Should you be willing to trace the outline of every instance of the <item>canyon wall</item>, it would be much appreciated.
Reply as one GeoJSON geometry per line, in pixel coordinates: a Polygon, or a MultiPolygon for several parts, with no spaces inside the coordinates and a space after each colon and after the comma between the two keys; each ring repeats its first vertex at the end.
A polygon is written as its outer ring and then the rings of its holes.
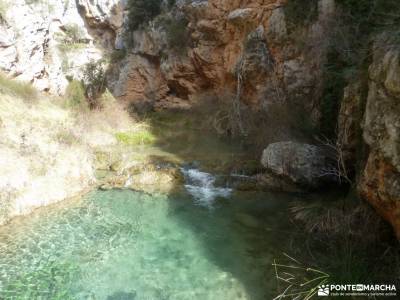
{"type": "Polygon", "coordinates": [[[118,0],[108,1],[65,0],[61,1],[45,0],[17,0],[13,1],[2,0],[0,16],[0,69],[18,80],[30,82],[38,89],[42,91],[47,91],[53,94],[63,94],[68,83],[67,78],[81,79],[82,75],[82,67],[91,60],[96,61],[104,57],[108,50],[112,49],[119,36],[119,29],[122,25],[122,14],[121,5],[118,0]]]}
{"type": "Polygon", "coordinates": [[[390,34],[383,33],[374,42],[372,52],[372,62],[368,67],[367,77],[363,83],[361,79],[346,87],[339,118],[339,138],[338,142],[348,165],[357,169],[358,175],[357,181],[358,189],[362,197],[368,201],[394,228],[398,238],[400,238],[400,99],[400,47],[390,39],[390,34]]]}
{"type": "Polygon", "coordinates": [[[324,63],[329,27],[334,11],[334,1],[328,0],[320,1],[318,16],[312,26],[292,29],[287,26],[284,11],[285,0],[258,0],[236,1],[211,0],[207,1],[179,1],[176,9],[157,18],[144,30],[139,30],[133,33],[134,45],[126,59],[122,61],[118,79],[112,85],[115,95],[126,101],[151,101],[156,108],[175,107],[187,107],[196,102],[196,96],[209,90],[219,95],[239,95],[242,102],[254,108],[266,107],[273,102],[283,102],[288,100],[304,104],[307,111],[317,116],[320,90],[321,65],[324,63]],[[162,23],[162,18],[180,19],[184,18],[187,22],[187,33],[185,49],[174,49],[173,45],[168,45],[168,33],[162,23]],[[294,40],[296,35],[302,36],[302,45],[297,44],[294,40]],[[307,104],[302,100],[307,98],[307,104]]]}

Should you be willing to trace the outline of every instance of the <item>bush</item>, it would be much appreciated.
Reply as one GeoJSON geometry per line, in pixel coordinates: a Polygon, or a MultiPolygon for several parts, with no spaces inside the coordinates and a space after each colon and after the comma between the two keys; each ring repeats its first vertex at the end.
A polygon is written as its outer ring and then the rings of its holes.
{"type": "Polygon", "coordinates": [[[118,62],[122,60],[126,57],[127,53],[126,49],[118,49],[120,50],[115,50],[111,52],[110,57],[110,62],[113,63],[118,62]]]}
{"type": "Polygon", "coordinates": [[[138,29],[153,19],[153,18],[161,13],[161,8],[162,0],[129,0],[127,5],[128,13],[128,25],[129,29],[133,31],[138,29]]]}
{"type": "Polygon", "coordinates": [[[101,106],[99,101],[100,97],[104,92],[106,88],[106,75],[102,65],[101,61],[97,62],[93,61],[85,65],[83,72],[83,81],[85,90],[85,94],[89,104],[90,108],[96,108],[101,106]]]}
{"type": "Polygon", "coordinates": [[[76,80],[71,80],[73,81],[70,81],[66,89],[65,97],[67,98],[67,102],[69,107],[74,107],[79,106],[86,105],[86,103],[85,90],[83,85],[80,81],[76,80]]]}
{"type": "Polygon", "coordinates": [[[32,101],[36,100],[38,96],[38,92],[37,91],[31,84],[26,82],[22,82],[8,78],[8,77],[1,73],[0,74],[0,90],[8,94],[20,97],[25,100],[28,101],[32,101]]]}
{"type": "Polygon", "coordinates": [[[289,0],[284,7],[285,21],[286,21],[289,32],[293,32],[296,28],[307,25],[313,22],[318,16],[318,0],[289,0]]]}
{"type": "Polygon", "coordinates": [[[84,33],[82,29],[76,24],[68,24],[64,26],[64,30],[66,37],[65,41],[71,43],[79,43],[84,37],[84,33]]]}
{"type": "Polygon", "coordinates": [[[57,31],[56,36],[57,40],[61,43],[58,46],[59,50],[64,53],[78,49],[83,48],[87,46],[87,42],[85,39],[85,35],[83,30],[76,24],[68,24],[64,26],[64,33],[58,32],[57,31]]]}
{"type": "Polygon", "coordinates": [[[369,34],[375,31],[395,27],[400,24],[400,2],[397,0],[337,0],[337,2],[343,11],[345,16],[347,12],[347,21],[353,23],[355,28],[357,28],[358,33],[365,34],[369,34]]]}
{"type": "Polygon", "coordinates": [[[167,38],[168,47],[178,52],[182,53],[188,46],[190,39],[189,33],[187,27],[188,21],[184,18],[178,18],[170,17],[172,18],[167,18],[164,22],[167,38]]]}

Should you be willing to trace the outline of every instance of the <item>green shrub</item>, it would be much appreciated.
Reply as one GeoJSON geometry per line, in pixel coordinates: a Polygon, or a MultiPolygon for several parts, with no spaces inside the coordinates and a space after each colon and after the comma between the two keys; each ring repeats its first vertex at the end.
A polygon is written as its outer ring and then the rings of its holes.
{"type": "Polygon", "coordinates": [[[8,94],[20,97],[25,100],[28,101],[32,101],[37,100],[38,94],[37,90],[29,83],[25,82],[22,82],[8,78],[8,77],[1,73],[0,74],[0,90],[8,94]]]}
{"type": "Polygon", "coordinates": [[[318,0],[289,0],[284,7],[285,20],[287,25],[288,31],[291,32],[295,30],[296,28],[307,25],[311,23],[318,18],[318,0]]]}
{"type": "Polygon", "coordinates": [[[400,1],[396,0],[336,0],[337,3],[342,10],[347,22],[352,23],[354,28],[358,31],[359,34],[367,34],[389,28],[396,27],[400,24],[400,1]]]}
{"type": "Polygon", "coordinates": [[[172,9],[175,4],[176,4],[176,0],[168,0],[167,3],[167,5],[169,9],[172,9]]]}
{"type": "Polygon", "coordinates": [[[74,107],[83,105],[87,105],[86,104],[85,90],[83,85],[80,81],[76,80],[71,80],[73,81],[70,81],[66,89],[65,95],[69,107],[74,107]]]}
{"type": "Polygon", "coordinates": [[[102,61],[92,61],[85,65],[83,72],[83,79],[86,97],[88,101],[90,108],[96,108],[101,106],[99,101],[100,97],[104,92],[106,88],[106,76],[105,72],[103,68],[102,61]]]}
{"type": "Polygon", "coordinates": [[[118,62],[122,60],[126,57],[127,53],[126,49],[118,49],[120,50],[115,50],[111,52],[110,57],[110,62],[113,63],[118,62]]]}
{"type": "Polygon", "coordinates": [[[189,33],[187,27],[188,21],[184,18],[176,18],[172,17],[166,19],[164,23],[165,28],[167,37],[167,42],[169,48],[181,53],[188,47],[190,39],[189,33]]]}
{"type": "Polygon", "coordinates": [[[161,8],[162,0],[129,0],[127,5],[128,13],[128,25],[129,29],[133,31],[138,29],[142,26],[146,24],[150,21],[156,16],[161,13],[161,8]]]}
{"type": "Polygon", "coordinates": [[[67,40],[68,41],[72,43],[77,43],[81,41],[84,37],[84,33],[82,29],[76,24],[68,24],[64,26],[64,30],[67,40]]]}
{"type": "Polygon", "coordinates": [[[76,24],[68,24],[64,26],[64,33],[60,32],[56,33],[56,39],[61,43],[57,46],[59,50],[64,53],[83,48],[87,46],[87,43],[85,39],[85,35],[83,30],[76,24]]]}
{"type": "Polygon", "coordinates": [[[63,53],[71,52],[72,51],[82,49],[86,47],[88,45],[84,43],[67,43],[63,42],[63,43],[58,45],[58,49],[63,53]]]}
{"type": "Polygon", "coordinates": [[[150,131],[146,130],[139,130],[141,131],[131,132],[122,132],[118,133],[115,135],[117,140],[121,143],[125,144],[126,145],[138,145],[151,144],[155,142],[156,138],[150,131]]]}

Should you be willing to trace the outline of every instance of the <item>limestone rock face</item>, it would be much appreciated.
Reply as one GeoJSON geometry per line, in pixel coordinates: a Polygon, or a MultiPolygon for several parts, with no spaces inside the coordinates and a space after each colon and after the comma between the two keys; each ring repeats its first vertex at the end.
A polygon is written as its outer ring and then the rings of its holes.
{"type": "Polygon", "coordinates": [[[376,42],[375,46],[373,62],[369,69],[369,88],[363,123],[363,137],[365,142],[369,147],[369,154],[359,185],[359,189],[361,193],[377,210],[387,220],[392,224],[398,237],[400,238],[400,92],[399,88],[400,80],[400,69],[399,65],[400,51],[397,49],[386,47],[382,48],[380,42],[376,42]],[[386,50],[382,54],[382,49],[386,50]]]}
{"type": "Polygon", "coordinates": [[[264,150],[261,161],[262,165],[271,173],[278,176],[289,179],[293,182],[300,185],[308,187],[317,187],[321,182],[324,176],[324,170],[329,170],[329,161],[323,150],[317,146],[292,142],[279,142],[271,144],[264,150]]]}
{"type": "MultiPolygon", "coordinates": [[[[178,1],[175,13],[166,13],[163,17],[168,16],[173,18],[184,17],[188,22],[188,32],[191,37],[187,47],[181,54],[168,47],[167,39],[168,33],[154,21],[146,30],[133,33],[134,47],[129,55],[141,62],[139,67],[135,62],[134,68],[126,68],[126,64],[132,63],[131,57],[121,63],[122,71],[112,81],[124,101],[135,102],[149,98],[145,91],[150,91],[156,107],[165,107],[178,102],[183,106],[189,106],[197,100],[196,95],[210,89],[218,95],[235,94],[240,87],[241,100],[249,106],[258,108],[268,106],[264,103],[274,97],[266,97],[266,91],[273,91],[282,101],[305,97],[309,98],[307,107],[310,111],[317,108],[318,81],[320,77],[320,68],[325,53],[318,41],[311,46],[318,47],[320,56],[307,57],[310,48],[300,49],[288,34],[283,6],[287,3],[283,0],[252,0],[246,1],[210,0],[208,1],[178,1]],[[132,91],[132,86],[141,86],[142,92],[132,91]],[[158,73],[156,82],[149,74],[158,73]]],[[[305,42],[309,44],[317,36],[326,38],[325,32],[327,28],[321,25],[331,17],[332,1],[324,1],[320,6],[320,16],[315,27],[304,28],[305,42]]]]}
{"type": "Polygon", "coordinates": [[[0,69],[19,80],[30,82],[41,91],[46,91],[56,94],[62,94],[68,82],[66,76],[81,78],[82,68],[88,61],[101,59],[104,51],[114,48],[114,44],[122,26],[122,4],[118,1],[91,1],[87,0],[71,1],[32,1],[28,3],[24,0],[5,0],[5,12],[0,21],[0,69]],[[95,43],[95,41],[102,41],[102,43],[95,43]]]}

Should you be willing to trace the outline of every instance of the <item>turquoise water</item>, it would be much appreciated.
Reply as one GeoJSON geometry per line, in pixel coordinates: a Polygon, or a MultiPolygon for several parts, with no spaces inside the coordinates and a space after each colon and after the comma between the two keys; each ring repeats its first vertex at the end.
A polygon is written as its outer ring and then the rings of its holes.
{"type": "Polygon", "coordinates": [[[37,210],[30,216],[16,219],[6,226],[0,228],[0,299],[138,299],[272,299],[275,292],[275,281],[271,265],[273,258],[281,253],[285,234],[290,226],[281,221],[285,218],[287,201],[283,195],[252,192],[240,193],[226,190],[224,194],[219,194],[203,203],[194,197],[196,190],[191,194],[183,189],[171,195],[150,195],[128,190],[96,191],[81,199],[74,200],[37,210]]]}

